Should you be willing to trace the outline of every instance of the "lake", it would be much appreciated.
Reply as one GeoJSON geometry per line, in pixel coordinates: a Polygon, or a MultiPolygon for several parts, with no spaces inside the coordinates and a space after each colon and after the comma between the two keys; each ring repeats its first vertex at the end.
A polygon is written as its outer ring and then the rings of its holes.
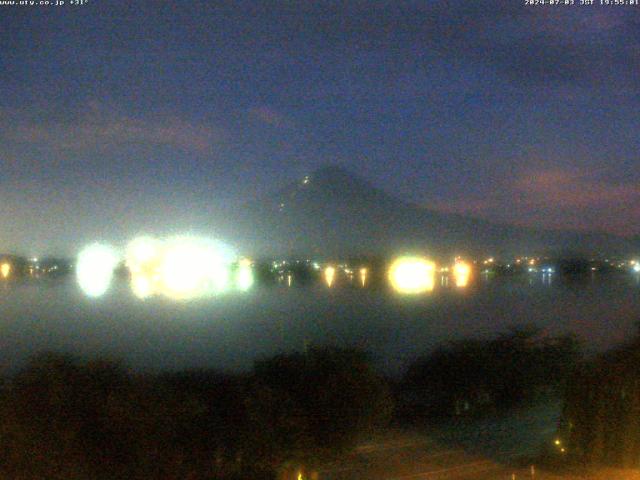
{"type": "Polygon", "coordinates": [[[71,276],[67,280],[1,284],[0,289],[0,365],[7,371],[20,367],[31,354],[44,350],[52,350],[90,357],[98,355],[119,358],[135,370],[152,371],[205,367],[231,371],[249,369],[255,359],[280,352],[304,349],[308,345],[319,344],[354,345],[371,351],[379,368],[389,374],[399,374],[412,359],[431,350],[441,342],[471,336],[489,337],[513,325],[536,324],[551,334],[574,331],[584,341],[587,352],[601,351],[626,340],[635,332],[635,324],[640,318],[640,282],[638,276],[620,275],[594,276],[581,282],[567,282],[558,277],[537,275],[499,278],[480,277],[468,287],[460,289],[438,285],[432,293],[404,297],[382,289],[360,289],[348,286],[329,288],[323,285],[258,287],[243,293],[237,292],[211,298],[180,302],[162,298],[140,300],[133,295],[125,282],[116,283],[105,295],[97,299],[84,296],[71,276]]]}

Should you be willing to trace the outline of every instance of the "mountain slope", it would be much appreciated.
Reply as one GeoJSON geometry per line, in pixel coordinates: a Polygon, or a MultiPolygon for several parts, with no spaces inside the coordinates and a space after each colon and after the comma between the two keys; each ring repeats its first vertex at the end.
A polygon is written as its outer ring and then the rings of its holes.
{"type": "Polygon", "coordinates": [[[630,247],[627,240],[612,235],[549,231],[496,224],[484,220],[433,211],[405,202],[390,195],[340,167],[330,166],[321,169],[275,192],[245,205],[233,213],[234,222],[233,235],[244,250],[256,255],[268,254],[275,255],[301,254],[326,256],[357,254],[384,254],[402,251],[426,251],[436,255],[460,253],[475,254],[509,254],[533,251],[571,249],[598,252],[627,251],[630,247]]]}

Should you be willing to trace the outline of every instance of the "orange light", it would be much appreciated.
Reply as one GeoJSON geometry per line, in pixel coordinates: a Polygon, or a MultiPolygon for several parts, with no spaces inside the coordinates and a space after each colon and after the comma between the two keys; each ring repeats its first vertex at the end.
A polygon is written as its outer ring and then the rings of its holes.
{"type": "Polygon", "coordinates": [[[465,287],[468,285],[471,274],[471,269],[470,265],[462,261],[457,261],[454,266],[453,271],[454,276],[457,287],[465,287]]]}
{"type": "Polygon", "coordinates": [[[361,268],[359,272],[360,276],[361,283],[363,287],[366,285],[366,282],[368,271],[366,268],[361,268]]]}
{"type": "Polygon", "coordinates": [[[326,282],[328,287],[331,287],[333,283],[335,276],[335,268],[331,266],[327,266],[324,271],[325,281],[326,282]]]}
{"type": "Polygon", "coordinates": [[[431,291],[434,289],[435,264],[431,261],[421,257],[400,257],[393,262],[389,270],[389,279],[393,288],[398,292],[404,294],[416,294],[431,291]]]}

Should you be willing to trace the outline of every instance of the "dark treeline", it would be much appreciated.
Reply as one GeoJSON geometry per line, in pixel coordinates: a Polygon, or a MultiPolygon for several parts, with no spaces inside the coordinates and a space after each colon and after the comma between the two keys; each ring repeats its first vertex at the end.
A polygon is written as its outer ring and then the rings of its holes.
{"type": "Polygon", "coordinates": [[[439,348],[427,356],[416,361],[409,367],[401,385],[407,416],[423,415],[436,416],[466,415],[502,411],[518,406],[543,394],[561,394],[566,380],[580,358],[580,348],[577,340],[573,335],[553,336],[544,335],[542,331],[533,327],[525,327],[511,330],[492,339],[468,339],[452,342],[439,348]]]}
{"type": "Polygon", "coordinates": [[[640,468],[640,335],[629,344],[611,351],[585,363],[577,370],[568,385],[557,445],[558,449],[571,460],[585,464],[640,468]]]}
{"type": "MultiPolygon", "coordinates": [[[[430,416],[469,414],[508,409],[562,383],[579,353],[573,336],[548,337],[533,329],[518,329],[492,339],[452,342],[414,363],[399,384],[377,375],[367,354],[357,349],[326,347],[309,349],[303,353],[290,353],[256,361],[250,373],[230,375],[208,370],[151,375],[133,373],[120,363],[101,359],[88,361],[52,353],[34,356],[21,371],[5,379],[0,392],[0,478],[46,479],[296,479],[303,468],[307,473],[345,452],[396,417],[399,421],[410,412],[414,421],[423,421],[430,416]]],[[[301,478],[314,478],[306,473],[301,478]]]]}
{"type": "Polygon", "coordinates": [[[72,264],[71,260],[57,257],[45,257],[37,260],[10,254],[0,254],[0,265],[8,264],[9,270],[4,274],[0,274],[0,280],[6,281],[20,279],[27,277],[50,278],[54,278],[66,276],[72,272],[72,264]]]}
{"type": "Polygon", "coordinates": [[[4,383],[0,403],[0,477],[19,479],[208,479],[295,478],[298,465],[312,466],[348,449],[361,436],[387,421],[392,412],[392,403],[385,382],[372,370],[367,355],[356,350],[323,348],[300,354],[283,355],[257,362],[252,372],[244,375],[224,375],[210,371],[154,375],[140,375],[129,372],[120,363],[100,360],[86,362],[55,354],[45,354],[34,357],[25,368],[4,383]]]}

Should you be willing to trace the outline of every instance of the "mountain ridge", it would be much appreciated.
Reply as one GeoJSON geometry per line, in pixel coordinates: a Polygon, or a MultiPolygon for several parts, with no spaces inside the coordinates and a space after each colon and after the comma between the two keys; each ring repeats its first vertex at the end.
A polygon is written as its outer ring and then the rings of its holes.
{"type": "Polygon", "coordinates": [[[234,236],[245,250],[255,255],[313,255],[329,256],[361,254],[382,255],[402,251],[428,252],[438,255],[461,254],[502,254],[506,255],[546,251],[578,251],[592,253],[628,253],[632,248],[632,240],[606,233],[563,231],[503,224],[455,213],[445,213],[423,207],[393,196],[340,165],[327,165],[284,186],[243,205],[234,212],[234,236]]]}

